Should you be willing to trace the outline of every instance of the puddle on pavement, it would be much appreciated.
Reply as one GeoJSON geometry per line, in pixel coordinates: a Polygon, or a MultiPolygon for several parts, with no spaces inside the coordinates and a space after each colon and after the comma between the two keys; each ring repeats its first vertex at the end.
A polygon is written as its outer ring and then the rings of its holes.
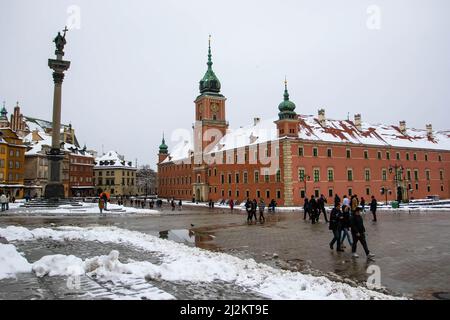
{"type": "Polygon", "coordinates": [[[214,240],[215,236],[210,233],[198,231],[191,229],[174,229],[172,230],[159,231],[159,237],[162,239],[170,240],[175,242],[184,244],[192,247],[196,247],[213,250],[217,247],[210,242],[214,240]]]}

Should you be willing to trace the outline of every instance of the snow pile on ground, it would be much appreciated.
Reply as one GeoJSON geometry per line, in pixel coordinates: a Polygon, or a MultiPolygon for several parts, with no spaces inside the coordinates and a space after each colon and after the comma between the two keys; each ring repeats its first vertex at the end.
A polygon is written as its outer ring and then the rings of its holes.
{"type": "Polygon", "coordinates": [[[83,261],[79,258],[72,255],[67,256],[65,255],[49,255],[43,257],[32,265],[32,270],[38,277],[49,276],[70,276],[81,275],[85,273],[84,269],[82,266],[83,261]]]}
{"type": "Polygon", "coordinates": [[[0,244],[0,279],[11,278],[15,278],[17,273],[27,273],[31,271],[31,266],[25,258],[19,253],[14,245],[10,244],[0,244]]]}
{"type": "MultiPolygon", "coordinates": [[[[13,207],[20,209],[16,212],[12,212],[12,214],[43,214],[48,215],[55,214],[76,214],[80,215],[93,214],[99,215],[100,211],[97,203],[80,203],[82,206],[63,205],[56,208],[26,208],[17,206],[13,207]]],[[[102,214],[109,215],[138,214],[147,215],[156,214],[160,214],[160,212],[156,210],[130,207],[120,206],[116,204],[108,204],[108,211],[104,210],[102,214]]]]}
{"type": "MultiPolygon", "coordinates": [[[[385,295],[362,287],[352,287],[346,284],[331,281],[324,277],[317,277],[300,273],[277,269],[260,263],[256,263],[252,258],[244,260],[227,254],[189,247],[142,233],[113,227],[93,227],[89,228],[65,227],[54,229],[40,228],[31,230],[21,227],[9,227],[0,230],[0,235],[11,241],[16,240],[30,240],[42,238],[50,238],[57,241],[81,240],[88,241],[99,241],[103,243],[119,243],[128,245],[151,252],[158,252],[163,264],[157,265],[144,261],[139,262],[130,260],[127,264],[118,262],[118,252],[113,252],[109,255],[86,260],[84,264],[76,259],[76,264],[83,267],[86,272],[96,274],[103,277],[118,281],[126,281],[127,277],[143,277],[147,279],[159,279],[167,281],[210,282],[218,280],[232,283],[252,290],[272,299],[394,299],[394,297],[385,295]]],[[[60,259],[63,265],[67,261],[60,259]]],[[[59,265],[54,268],[60,270],[59,265]]]]}

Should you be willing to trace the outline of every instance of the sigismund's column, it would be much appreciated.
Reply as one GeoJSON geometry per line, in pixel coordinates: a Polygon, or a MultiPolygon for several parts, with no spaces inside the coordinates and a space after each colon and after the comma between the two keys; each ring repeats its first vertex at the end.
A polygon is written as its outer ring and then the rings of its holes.
{"type": "Polygon", "coordinates": [[[64,72],[70,68],[70,61],[65,61],[61,58],[64,56],[64,47],[66,43],[65,35],[68,30],[66,26],[63,36],[59,31],[57,36],[54,40],[56,47],[56,59],[48,59],[48,65],[53,71],[54,88],[53,107],[52,134],[52,147],[50,151],[47,155],[49,162],[49,180],[46,186],[44,195],[46,199],[60,199],[64,198],[64,186],[61,177],[61,166],[64,155],[64,153],[61,149],[60,140],[61,118],[61,105],[62,85],[64,77],[64,72]]]}

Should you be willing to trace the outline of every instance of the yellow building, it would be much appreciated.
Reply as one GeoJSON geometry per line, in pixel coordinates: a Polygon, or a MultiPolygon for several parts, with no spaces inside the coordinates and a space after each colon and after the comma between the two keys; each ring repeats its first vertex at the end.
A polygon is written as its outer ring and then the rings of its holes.
{"type": "Polygon", "coordinates": [[[0,192],[8,194],[17,198],[23,197],[23,196],[25,161],[25,155],[26,147],[16,133],[9,128],[2,127],[4,128],[0,128],[0,192]]]}
{"type": "Polygon", "coordinates": [[[114,151],[110,151],[102,156],[95,159],[94,174],[95,187],[98,194],[103,191],[109,193],[113,196],[133,196],[137,194],[136,181],[136,174],[137,168],[129,161],[125,161],[124,157],[114,151]]]}

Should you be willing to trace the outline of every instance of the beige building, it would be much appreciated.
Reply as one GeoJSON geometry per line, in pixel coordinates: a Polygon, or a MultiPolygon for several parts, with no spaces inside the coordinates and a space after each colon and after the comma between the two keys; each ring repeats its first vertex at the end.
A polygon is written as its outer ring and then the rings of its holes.
{"type": "Polygon", "coordinates": [[[102,191],[109,192],[112,196],[131,195],[137,195],[136,180],[136,174],[137,168],[133,165],[131,161],[125,161],[124,156],[120,155],[116,151],[111,151],[95,159],[94,174],[94,181],[97,193],[104,192],[102,191]]]}

